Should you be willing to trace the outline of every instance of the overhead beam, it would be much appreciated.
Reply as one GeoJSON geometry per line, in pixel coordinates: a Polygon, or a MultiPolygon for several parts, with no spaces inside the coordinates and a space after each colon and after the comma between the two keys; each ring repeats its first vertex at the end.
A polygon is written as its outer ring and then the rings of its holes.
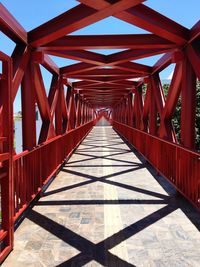
{"type": "Polygon", "coordinates": [[[177,46],[176,44],[158,36],[154,34],[124,34],[118,35],[114,34],[112,35],[84,35],[66,36],[59,38],[59,39],[45,45],[42,49],[47,50],[70,50],[93,49],[126,49],[130,48],[134,49],[161,48],[173,48],[177,46]]]}
{"type": "Polygon", "coordinates": [[[169,49],[165,49],[160,48],[162,49],[133,49],[127,50],[120,52],[115,53],[108,56],[107,55],[107,60],[110,65],[114,64],[118,64],[129,61],[134,60],[140,59],[141,58],[153,56],[155,55],[164,53],[169,51],[169,49]]]}
{"type": "Polygon", "coordinates": [[[127,80],[127,77],[122,77],[122,76],[120,77],[100,77],[92,78],[90,77],[89,79],[87,78],[86,77],[84,81],[74,82],[72,84],[73,87],[81,87],[88,88],[99,84],[100,85],[101,83],[102,86],[112,84],[112,86],[120,85],[123,89],[122,85],[129,86],[137,86],[137,82],[133,81],[127,80]]]}
{"type": "Polygon", "coordinates": [[[167,53],[160,58],[154,65],[153,68],[153,72],[151,73],[159,72],[163,70],[165,68],[172,63],[172,57],[173,53],[172,52],[168,52],[170,53],[167,53]]]}
{"type": "Polygon", "coordinates": [[[166,68],[167,67],[171,64],[173,63],[177,63],[183,59],[183,50],[179,49],[174,50],[176,51],[166,53],[166,54],[161,57],[155,64],[152,69],[152,74],[156,73],[154,72],[159,72],[166,68]]]}
{"type": "Polygon", "coordinates": [[[93,93],[96,94],[96,92],[99,93],[103,93],[118,92],[124,92],[128,90],[130,91],[130,89],[114,87],[112,88],[106,89],[100,88],[84,89],[80,89],[79,91],[80,93],[85,92],[93,93]]]}
{"type": "MultiPolygon", "coordinates": [[[[99,66],[97,65],[87,63],[81,62],[83,63],[78,63],[68,66],[60,68],[60,73],[63,74],[77,74],[81,72],[87,71],[99,68],[99,66]]],[[[116,68],[119,69],[136,73],[149,74],[150,74],[152,70],[151,67],[149,67],[145,65],[140,64],[131,62],[128,62],[112,66],[112,68],[116,68]]],[[[102,66],[104,66],[103,64],[102,66]]]]}
{"type": "MultiPolygon", "coordinates": [[[[93,89],[97,90],[101,90],[106,91],[104,90],[109,90],[117,88],[117,89],[122,90],[127,87],[131,88],[130,84],[128,87],[128,85],[124,86],[123,84],[123,86],[116,84],[117,85],[113,84],[107,84],[101,83],[103,84],[93,85],[89,87],[81,87],[83,88],[76,87],[77,89],[84,90],[93,90],[93,89]]],[[[133,84],[132,85],[133,87],[133,84]]]]}
{"type": "MultiPolygon", "coordinates": [[[[134,73],[127,71],[120,70],[116,69],[112,69],[102,68],[101,69],[97,69],[89,71],[81,72],[80,76],[83,77],[90,77],[94,76],[99,77],[118,76],[134,76],[134,73]]],[[[68,75],[66,72],[66,77],[70,77],[79,76],[79,74],[73,75],[68,75]]],[[[137,73],[136,74],[137,76],[137,73]]]]}
{"type": "Polygon", "coordinates": [[[189,42],[191,42],[198,38],[200,35],[200,19],[192,28],[190,32],[190,38],[189,42]]]}
{"type": "MultiPolygon", "coordinates": [[[[146,30],[155,34],[161,37],[177,44],[182,45],[186,43],[189,38],[189,30],[183,26],[177,23],[161,14],[146,6],[142,4],[137,5],[125,10],[114,14],[114,17],[146,30]]],[[[78,1],[90,6],[88,7],[96,8],[96,10],[101,10],[106,7],[108,8],[112,6],[110,3],[104,0],[95,1],[91,0],[80,0],[78,1]]]]}
{"type": "Polygon", "coordinates": [[[120,69],[129,71],[131,70],[137,73],[146,74],[148,74],[152,72],[152,68],[148,66],[141,64],[133,62],[124,62],[126,63],[122,63],[114,66],[117,68],[121,68],[120,69]]]}
{"type": "Polygon", "coordinates": [[[73,87],[80,90],[88,89],[88,90],[92,88],[98,89],[100,88],[104,88],[104,90],[108,90],[110,88],[120,88],[120,90],[125,89],[123,88],[128,88],[135,87],[135,86],[134,82],[127,83],[130,81],[124,80],[123,82],[123,80],[119,82],[104,82],[93,83],[88,82],[88,85],[86,80],[85,83],[86,84],[81,85],[73,84],[73,87]]]}
{"type": "Polygon", "coordinates": [[[87,96],[98,98],[101,97],[106,97],[104,96],[109,97],[117,97],[122,96],[125,94],[123,92],[115,93],[117,92],[113,93],[104,93],[106,94],[102,93],[99,93],[95,95],[93,95],[89,93],[83,92],[84,95],[87,96]]]}
{"type": "Polygon", "coordinates": [[[91,51],[79,50],[62,51],[56,50],[51,50],[47,51],[44,51],[48,54],[65,58],[74,59],[72,60],[82,61],[91,64],[102,65],[102,63],[106,63],[106,56],[97,53],[89,52],[91,51]]]}
{"type": "Polygon", "coordinates": [[[32,58],[35,63],[39,63],[40,64],[53,74],[55,74],[59,75],[59,68],[55,63],[48,55],[44,54],[45,53],[41,51],[37,51],[32,53],[32,58]]]}
{"type": "Polygon", "coordinates": [[[116,3],[111,5],[112,7],[111,9],[110,6],[98,11],[95,9],[87,6],[83,4],[79,4],[79,5],[47,22],[36,28],[28,33],[28,39],[32,46],[40,46],[55,40],[63,36],[80,29],[89,25],[121,11],[125,9],[129,8],[139,3],[144,2],[137,0],[121,0],[116,3]]]}
{"type": "Polygon", "coordinates": [[[199,80],[200,80],[200,54],[199,43],[198,45],[194,45],[190,44],[187,46],[186,53],[188,58],[192,66],[195,73],[199,80]]]}
{"type": "Polygon", "coordinates": [[[19,43],[23,43],[27,44],[27,33],[25,30],[12,15],[3,5],[4,4],[0,3],[0,29],[4,34],[10,38],[15,42],[19,44],[19,43]]]}
{"type": "Polygon", "coordinates": [[[77,81],[79,82],[74,82],[72,83],[72,87],[79,87],[80,86],[84,87],[87,86],[85,87],[89,86],[101,83],[102,82],[90,81],[77,81]]]}
{"type": "Polygon", "coordinates": [[[79,63],[67,66],[60,68],[60,73],[63,74],[76,74],[81,72],[86,71],[92,70],[97,68],[97,66],[96,65],[82,62],[80,63],[79,63]]]}
{"type": "Polygon", "coordinates": [[[44,58],[44,60],[42,64],[47,70],[53,74],[55,74],[59,75],[59,68],[55,62],[47,55],[45,53],[44,58]]]}

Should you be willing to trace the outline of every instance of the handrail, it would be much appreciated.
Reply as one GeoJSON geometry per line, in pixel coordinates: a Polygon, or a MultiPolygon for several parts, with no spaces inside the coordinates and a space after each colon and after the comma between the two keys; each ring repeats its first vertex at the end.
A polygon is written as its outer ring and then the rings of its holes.
{"type": "Polygon", "coordinates": [[[95,123],[93,120],[83,125],[71,130],[64,134],[50,140],[37,147],[30,151],[25,151],[19,154],[14,156],[13,168],[14,178],[14,220],[16,221],[22,213],[28,206],[31,202],[41,191],[44,186],[49,180],[58,170],[67,157],[69,157],[73,151],[85,137],[92,128],[95,123]]]}
{"type": "Polygon", "coordinates": [[[154,168],[172,183],[180,193],[184,195],[190,202],[198,208],[200,208],[200,153],[188,149],[176,144],[167,141],[151,135],[147,133],[116,121],[111,121],[113,128],[119,132],[123,136],[152,164],[154,168]]]}

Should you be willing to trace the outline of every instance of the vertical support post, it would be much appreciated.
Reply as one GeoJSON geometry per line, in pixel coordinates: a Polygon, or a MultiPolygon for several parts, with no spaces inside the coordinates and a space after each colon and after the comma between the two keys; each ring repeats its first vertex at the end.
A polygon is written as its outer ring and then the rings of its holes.
{"type": "Polygon", "coordinates": [[[195,148],[195,124],[196,102],[196,78],[195,73],[188,59],[185,56],[183,64],[182,85],[181,106],[181,144],[188,148],[193,149],[195,148]]]}
{"type": "Polygon", "coordinates": [[[136,89],[135,98],[136,96],[136,127],[137,129],[141,129],[142,123],[142,112],[143,108],[142,97],[142,88],[140,85],[140,87],[136,89]]]}
{"type": "Polygon", "coordinates": [[[82,101],[80,95],[78,95],[77,106],[77,118],[76,127],[79,127],[81,123],[81,115],[82,105],[82,101]]]}
{"type": "Polygon", "coordinates": [[[14,208],[13,183],[13,110],[11,90],[12,88],[12,62],[10,58],[0,52],[0,61],[3,57],[2,66],[2,73],[3,79],[0,78],[0,137],[6,138],[5,140],[1,140],[0,153],[8,153],[8,157],[0,163],[0,175],[2,176],[0,180],[1,188],[1,214],[2,218],[1,223],[1,233],[7,233],[5,237],[3,237],[2,242],[0,248],[0,264],[12,249],[13,248],[14,228],[13,218],[14,208]]]}
{"type": "Polygon", "coordinates": [[[76,114],[75,109],[75,104],[74,93],[72,88],[70,88],[69,94],[67,99],[68,107],[68,118],[69,116],[68,130],[74,129],[75,127],[75,118],[76,114]]]}
{"type": "Polygon", "coordinates": [[[62,87],[62,83],[60,78],[59,77],[57,85],[58,87],[58,96],[57,103],[55,111],[55,125],[56,135],[58,135],[62,134],[62,106],[61,96],[62,92],[61,92],[63,88],[62,87]]]}
{"type": "Polygon", "coordinates": [[[150,88],[150,107],[149,111],[150,115],[149,118],[149,133],[153,135],[156,135],[157,127],[157,113],[156,102],[154,97],[154,93],[152,88],[152,84],[150,88]]]}
{"type": "Polygon", "coordinates": [[[72,88],[69,86],[67,86],[66,102],[67,104],[68,117],[67,130],[68,132],[71,128],[71,122],[70,118],[71,114],[70,115],[71,105],[71,92],[72,88]]]}
{"type": "Polygon", "coordinates": [[[133,96],[131,92],[128,97],[128,125],[132,126],[133,118],[132,117],[133,111],[132,108],[133,110],[132,101],[132,96],[133,96]]]}
{"type": "Polygon", "coordinates": [[[80,124],[81,126],[83,123],[84,109],[84,101],[82,98],[81,111],[80,124]]]}
{"type": "Polygon", "coordinates": [[[150,110],[151,96],[151,87],[149,82],[147,85],[145,97],[144,102],[143,110],[142,125],[141,129],[146,132],[148,131],[148,122],[150,110]]]}
{"type": "Polygon", "coordinates": [[[30,150],[34,147],[36,146],[36,112],[35,105],[36,103],[35,98],[35,94],[34,90],[32,73],[33,73],[32,65],[31,61],[30,61],[24,74],[24,75],[21,86],[21,90],[22,110],[22,126],[23,146],[23,150],[30,150]]]}

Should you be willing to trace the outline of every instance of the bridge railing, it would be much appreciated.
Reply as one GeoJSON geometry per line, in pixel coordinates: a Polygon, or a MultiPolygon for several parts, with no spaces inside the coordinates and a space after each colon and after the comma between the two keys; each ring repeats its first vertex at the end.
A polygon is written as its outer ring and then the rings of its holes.
{"type": "Polygon", "coordinates": [[[174,143],[169,142],[151,135],[145,132],[115,121],[112,121],[113,128],[118,132],[144,156],[157,170],[161,174],[171,182],[176,188],[179,191],[191,202],[198,208],[200,208],[200,154],[191,150],[186,149],[174,143]]]}
{"type": "Polygon", "coordinates": [[[31,151],[25,151],[15,156],[14,157],[13,167],[14,183],[14,220],[18,219],[22,213],[36,196],[40,193],[43,187],[49,180],[58,170],[64,162],[71,154],[81,141],[88,133],[92,128],[95,122],[93,120],[72,130],[61,136],[57,136],[53,139],[52,139],[37,147],[31,151]]]}

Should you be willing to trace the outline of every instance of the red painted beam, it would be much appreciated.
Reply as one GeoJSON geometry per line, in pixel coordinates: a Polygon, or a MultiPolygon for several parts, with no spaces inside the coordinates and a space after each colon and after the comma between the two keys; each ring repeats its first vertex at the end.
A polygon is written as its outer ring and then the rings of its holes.
{"type": "Polygon", "coordinates": [[[82,94],[82,93],[86,93],[86,92],[91,94],[94,95],[101,93],[110,94],[108,93],[119,92],[127,92],[128,89],[130,91],[130,87],[129,89],[124,88],[122,91],[120,88],[114,87],[109,89],[97,88],[93,88],[90,90],[86,90],[82,89],[81,88],[79,92],[82,94]]]}
{"type": "Polygon", "coordinates": [[[154,75],[154,73],[162,71],[164,69],[172,63],[172,58],[173,54],[174,53],[170,52],[168,53],[167,53],[160,58],[155,64],[153,67],[152,75],[153,73],[154,75]]]}
{"type": "MultiPolygon", "coordinates": [[[[119,84],[120,85],[115,84],[117,85],[113,84],[98,84],[100,85],[95,85],[88,87],[83,87],[81,88],[80,86],[80,90],[89,90],[98,89],[109,90],[117,88],[118,89],[122,90],[126,87],[123,85],[123,86],[119,84]]],[[[125,85],[130,88],[131,86],[129,85],[125,85]]],[[[78,88],[79,90],[79,87],[75,87],[78,88]]],[[[132,85],[133,87],[133,84],[132,85]]]]}
{"type": "Polygon", "coordinates": [[[41,117],[43,122],[42,125],[41,129],[38,143],[42,143],[56,136],[55,131],[53,124],[53,120],[51,116],[51,112],[48,100],[46,94],[42,76],[39,65],[35,63],[34,65],[33,63],[33,74],[34,86],[36,97],[37,102],[41,117]]]}
{"type": "MultiPolygon", "coordinates": [[[[54,101],[56,102],[55,107],[55,127],[56,135],[61,135],[63,132],[63,126],[62,109],[62,101],[61,96],[63,88],[62,84],[61,83],[59,78],[57,88],[58,88],[57,91],[58,91],[57,95],[57,99],[54,101]]],[[[53,120],[53,115],[51,115],[51,119],[53,120]]]]}
{"type": "Polygon", "coordinates": [[[101,77],[118,76],[127,76],[131,78],[131,77],[138,76],[138,74],[127,71],[116,69],[108,69],[106,68],[104,69],[100,68],[102,69],[98,69],[82,72],[79,74],[71,74],[71,75],[66,73],[65,76],[68,77],[79,77],[80,79],[86,77],[101,77]]]}
{"type": "Polygon", "coordinates": [[[87,93],[96,95],[97,94],[111,94],[109,93],[115,94],[124,93],[128,91],[130,91],[130,89],[125,89],[114,88],[107,90],[101,89],[85,90],[80,90],[80,93],[87,93]]]}
{"type": "Polygon", "coordinates": [[[33,81],[33,75],[32,62],[29,62],[25,73],[22,82],[21,90],[22,106],[22,128],[23,136],[22,134],[23,142],[23,151],[33,149],[36,145],[36,111],[35,107],[36,101],[34,88],[33,81]]]}
{"type": "Polygon", "coordinates": [[[33,74],[34,79],[34,83],[35,89],[38,105],[42,119],[48,121],[50,121],[50,111],[49,104],[47,99],[44,85],[43,80],[40,69],[38,64],[34,64],[34,76],[33,74]]]}
{"type": "Polygon", "coordinates": [[[183,63],[182,83],[181,84],[182,89],[181,96],[181,144],[190,149],[195,149],[195,128],[196,106],[196,78],[195,73],[189,61],[186,57],[183,63]]]}
{"type": "Polygon", "coordinates": [[[29,43],[34,46],[40,46],[55,40],[63,36],[80,29],[89,25],[105,18],[123,10],[132,7],[137,2],[142,2],[138,0],[121,0],[111,6],[113,8],[107,7],[102,10],[97,11],[93,8],[88,7],[83,4],[81,4],[62,14],[31,31],[28,33],[28,37],[29,43]]]}
{"type": "Polygon", "coordinates": [[[11,55],[13,62],[13,71],[12,90],[12,96],[13,102],[15,98],[19,87],[22,81],[24,74],[26,70],[27,65],[30,58],[30,52],[29,48],[25,46],[17,45],[14,50],[12,56],[11,55]]]}
{"type": "Polygon", "coordinates": [[[83,63],[79,63],[64,67],[60,68],[60,73],[63,74],[76,74],[81,72],[86,71],[92,70],[97,68],[97,66],[96,65],[82,62],[83,63]]]}
{"type": "Polygon", "coordinates": [[[189,41],[190,43],[196,39],[200,36],[200,19],[192,28],[190,32],[190,40],[189,41]]]}
{"type": "Polygon", "coordinates": [[[96,96],[91,95],[89,94],[83,93],[83,94],[88,100],[90,99],[94,99],[99,100],[104,99],[108,100],[113,99],[118,99],[124,96],[124,95],[123,93],[119,94],[100,94],[96,96]]]}
{"type": "MultiPolygon", "coordinates": [[[[113,82],[120,84],[120,81],[125,81],[127,79],[137,79],[141,77],[137,75],[132,75],[130,76],[129,74],[125,75],[117,75],[119,74],[113,75],[109,75],[108,73],[108,76],[104,78],[103,74],[102,76],[74,76],[76,75],[69,76],[74,79],[78,79],[91,82],[93,81],[100,82],[104,82],[104,80],[106,84],[113,84],[113,82]],[[111,78],[108,80],[106,80],[106,78],[111,78]]],[[[122,85],[122,82],[121,83],[122,85]]]]}
{"type": "Polygon", "coordinates": [[[147,133],[148,127],[148,118],[150,114],[150,110],[151,96],[151,88],[150,84],[147,84],[147,88],[144,100],[143,109],[142,117],[142,121],[141,130],[146,131],[147,133]]]}
{"type": "Polygon", "coordinates": [[[84,35],[66,36],[59,38],[59,39],[45,45],[42,49],[47,50],[60,50],[58,51],[65,50],[70,50],[93,49],[126,49],[130,48],[135,49],[163,48],[175,48],[177,45],[162,38],[154,34],[122,34],[120,35],[84,35]]]}
{"type": "Polygon", "coordinates": [[[133,85],[133,87],[138,85],[138,83],[134,81],[123,79],[122,80],[119,76],[119,79],[115,79],[112,81],[108,82],[109,84],[116,85],[127,86],[132,87],[133,85]]]}
{"type": "Polygon", "coordinates": [[[127,50],[109,55],[108,57],[107,55],[107,60],[110,65],[115,64],[117,64],[129,61],[138,59],[155,55],[164,53],[169,51],[169,49],[164,49],[164,48],[162,49],[134,49],[127,50]]]}
{"type": "Polygon", "coordinates": [[[54,100],[57,99],[58,95],[59,80],[58,75],[54,74],[52,77],[50,88],[48,96],[48,101],[50,109],[51,117],[54,114],[55,108],[57,101],[54,100]]]}
{"type": "Polygon", "coordinates": [[[77,81],[79,82],[74,82],[72,83],[72,87],[75,87],[73,88],[78,87],[86,87],[94,85],[101,83],[102,82],[98,82],[86,81],[77,81]]]}
{"type": "Polygon", "coordinates": [[[59,75],[59,68],[55,62],[47,55],[45,53],[44,58],[44,60],[42,64],[47,70],[53,74],[55,74],[59,75]]]}
{"type": "Polygon", "coordinates": [[[91,64],[99,65],[106,64],[106,56],[96,53],[88,51],[82,50],[76,50],[64,51],[50,50],[45,52],[48,53],[48,54],[65,58],[74,59],[72,60],[82,61],[91,64]]]}
{"type": "Polygon", "coordinates": [[[150,74],[152,72],[152,68],[148,66],[141,64],[140,64],[133,62],[127,62],[123,63],[113,66],[120,69],[129,71],[131,70],[137,73],[146,74],[150,74]]]}
{"type": "Polygon", "coordinates": [[[50,72],[53,74],[55,74],[59,75],[59,68],[55,63],[48,55],[44,54],[44,52],[40,51],[36,51],[32,53],[32,58],[34,62],[40,64],[50,72]]]}
{"type": "Polygon", "coordinates": [[[160,115],[162,114],[163,108],[165,104],[165,99],[164,94],[161,83],[160,79],[158,74],[155,74],[151,76],[151,90],[153,91],[153,95],[156,103],[157,109],[160,115]]]}
{"type": "Polygon", "coordinates": [[[127,14],[119,15],[117,13],[116,17],[117,17],[124,20],[124,21],[128,22],[155,34],[173,42],[179,45],[182,45],[186,43],[189,37],[189,30],[181,25],[168,18],[152,9],[146,6],[141,4],[133,8],[131,8],[125,12],[127,14]]]}
{"type": "Polygon", "coordinates": [[[25,30],[18,22],[3,5],[0,2],[0,29],[1,31],[15,42],[19,44],[20,43],[27,43],[27,34],[25,30]]]}
{"type": "MultiPolygon", "coordinates": [[[[189,30],[181,25],[168,18],[161,14],[142,4],[138,4],[138,5],[120,12],[114,14],[115,17],[127,22],[131,24],[144,29],[179,45],[185,44],[189,38],[189,30]]],[[[113,6],[104,0],[92,1],[94,0],[80,0],[80,2],[84,3],[90,7],[95,8],[98,10],[103,10],[106,6],[107,8],[113,6]]]]}
{"type": "MultiPolygon", "coordinates": [[[[92,70],[97,69],[100,67],[97,65],[92,64],[81,62],[83,63],[79,63],[64,67],[60,68],[60,73],[63,74],[69,74],[67,75],[74,74],[78,74],[82,72],[92,70]]],[[[152,68],[141,64],[131,62],[128,62],[112,66],[112,68],[128,71],[135,73],[150,74],[152,70],[152,68]]],[[[104,66],[103,63],[102,66],[104,66]]]]}
{"type": "Polygon", "coordinates": [[[155,64],[152,69],[153,70],[152,73],[153,74],[157,72],[160,72],[168,66],[173,63],[177,63],[183,60],[183,51],[180,49],[176,49],[175,51],[166,53],[166,54],[161,57],[155,64]]]}
{"type": "MultiPolygon", "coordinates": [[[[66,121],[68,120],[67,105],[65,100],[64,89],[62,82],[60,86],[62,86],[61,95],[61,100],[62,112],[63,120],[66,121]]],[[[64,131],[64,133],[66,129],[63,124],[64,131]]]]}
{"type": "Polygon", "coordinates": [[[186,53],[189,60],[192,65],[193,68],[196,74],[196,75],[200,81],[200,50],[198,45],[194,46],[196,45],[189,44],[186,49],[186,53]]]}
{"type": "Polygon", "coordinates": [[[169,90],[166,100],[165,106],[163,110],[162,115],[163,120],[172,118],[173,115],[175,110],[179,95],[180,95],[181,86],[182,76],[182,62],[176,65],[172,79],[169,90]]]}
{"type": "Polygon", "coordinates": [[[87,86],[75,85],[73,87],[79,90],[84,90],[89,89],[87,90],[100,89],[104,88],[102,89],[107,90],[110,88],[120,88],[120,90],[123,90],[125,88],[129,88],[134,87],[134,84],[132,83],[130,84],[125,82],[127,81],[122,81],[120,82],[115,82],[105,83],[101,82],[103,83],[88,84],[87,86]]]}

